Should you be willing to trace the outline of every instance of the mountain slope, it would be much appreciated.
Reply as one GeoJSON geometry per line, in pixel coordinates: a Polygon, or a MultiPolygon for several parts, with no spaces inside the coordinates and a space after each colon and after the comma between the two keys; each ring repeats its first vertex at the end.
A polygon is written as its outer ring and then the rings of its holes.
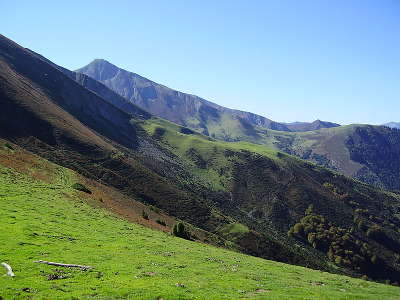
{"type": "Polygon", "coordinates": [[[124,111],[135,116],[146,118],[150,118],[150,114],[146,111],[133,104],[129,101],[105,86],[98,81],[84,74],[71,71],[55,64],[39,54],[29,49],[26,49],[32,54],[46,63],[59,70],[69,77],[83,86],[87,89],[93,92],[102,98],[108,100],[106,101],[124,111]]]}
{"type": "MultiPolygon", "coordinates": [[[[156,206],[170,215],[184,220],[209,232],[221,235],[218,228],[238,221],[232,217],[226,216],[215,205],[219,199],[226,199],[228,193],[212,190],[211,180],[199,181],[197,175],[187,168],[187,163],[167,149],[162,147],[137,124],[144,120],[141,115],[134,116],[117,108],[83,87],[42,59],[2,36],[0,42],[0,94],[1,104],[5,109],[0,112],[0,136],[13,142],[45,158],[74,170],[85,176],[117,189],[128,196],[150,205],[156,206]]],[[[279,238],[271,237],[249,230],[243,238],[251,238],[251,246],[240,240],[233,241],[237,248],[256,255],[328,270],[329,267],[323,258],[311,258],[307,251],[294,251],[279,238]],[[263,243],[262,248],[254,248],[255,243],[263,243]]]]}
{"type": "MultiPolygon", "coordinates": [[[[379,127],[370,127],[363,125],[341,127],[337,124],[318,120],[311,123],[305,123],[299,122],[286,124],[274,123],[257,115],[227,109],[200,98],[175,91],[153,82],[136,74],[125,71],[103,60],[96,60],[85,67],[77,71],[102,82],[125,98],[157,115],[176,123],[192,128],[212,137],[226,141],[245,141],[265,145],[300,157],[371,184],[388,189],[400,190],[400,181],[396,176],[400,172],[399,161],[399,155],[396,144],[400,136],[399,132],[389,131],[379,127]],[[375,149],[379,155],[369,155],[367,159],[364,152],[356,153],[360,148],[372,151],[376,140],[380,142],[375,149]],[[358,141],[358,150],[355,150],[354,140],[358,141]],[[375,140],[371,136],[380,137],[375,140]],[[360,132],[364,132],[361,139],[360,132]]],[[[113,103],[109,96],[104,94],[105,99],[113,103]]]]}
{"type": "MultiPolygon", "coordinates": [[[[4,160],[0,160],[0,192],[2,196],[0,220],[2,227],[0,239],[7,242],[0,245],[0,260],[9,263],[17,277],[0,276],[0,296],[5,299],[62,299],[66,298],[115,299],[223,299],[262,298],[266,296],[279,299],[329,299],[399,299],[398,292],[399,288],[269,261],[201,244],[187,241],[122,220],[103,210],[88,205],[82,198],[85,193],[73,190],[69,185],[77,179],[70,170],[36,159],[40,166],[34,173],[15,171],[15,165],[7,169],[3,164],[4,160]],[[40,259],[44,260],[93,266],[88,270],[55,267],[33,262],[40,259]],[[39,176],[48,180],[38,180],[39,176]]],[[[16,149],[0,148],[0,156],[12,158],[16,149]]]]}
{"type": "Polygon", "coordinates": [[[133,103],[145,109],[155,115],[166,119],[178,124],[186,126],[198,130],[207,135],[230,141],[236,140],[242,135],[251,135],[254,126],[284,131],[302,131],[311,130],[316,127],[321,128],[328,126],[334,126],[334,124],[317,121],[312,123],[305,123],[301,126],[289,125],[272,121],[266,118],[252,113],[230,109],[218,105],[196,96],[179,92],[154,82],[134,73],[121,69],[110,63],[104,60],[97,59],[75,72],[85,74],[103,83],[110,88],[133,103]]]}
{"type": "Polygon", "coordinates": [[[248,254],[318,269],[358,276],[365,275],[376,280],[397,281],[400,275],[396,254],[400,246],[399,219],[400,200],[398,194],[386,192],[339,175],[291,156],[250,143],[230,143],[218,141],[189,129],[158,118],[148,118],[123,111],[77,83],[50,64],[3,37],[0,41],[0,98],[2,106],[9,108],[7,113],[0,116],[0,136],[60,165],[73,169],[88,178],[117,189],[120,193],[149,205],[153,205],[170,216],[181,219],[207,232],[210,237],[216,235],[220,246],[235,248],[248,254]],[[19,126],[15,116],[21,116],[25,126],[19,126]],[[322,227],[326,232],[317,232],[322,227]]]}
{"type": "MultiPolygon", "coordinates": [[[[198,196],[189,195],[141,163],[147,158],[140,160],[129,150],[146,151],[158,158],[148,163],[158,163],[158,167],[172,164],[166,153],[154,146],[151,140],[140,136],[140,130],[132,120],[132,115],[117,108],[83,87],[50,65],[11,41],[1,36],[0,43],[0,93],[2,109],[0,113],[0,136],[11,140],[27,149],[53,161],[74,169],[87,177],[99,180],[122,190],[128,194],[151,202],[163,195],[164,204],[177,213],[180,209],[176,206],[181,200],[194,210],[185,209],[187,216],[192,215],[192,222],[203,222],[210,211],[198,196]],[[198,205],[190,204],[197,201],[198,205]]],[[[140,114],[137,118],[142,118],[140,114]]]]}
{"type": "MultiPolygon", "coordinates": [[[[376,247],[380,247],[371,240],[369,228],[378,228],[376,221],[380,219],[379,224],[384,224],[383,219],[390,218],[391,228],[387,234],[391,236],[390,240],[399,240],[400,236],[397,229],[400,225],[398,217],[388,216],[399,209],[399,195],[378,190],[322,168],[309,164],[286,155],[269,150],[260,145],[241,143],[223,143],[209,140],[201,135],[184,133],[178,126],[162,120],[149,119],[143,122],[143,126],[164,145],[179,156],[192,162],[192,170],[201,178],[210,178],[216,190],[229,192],[224,201],[223,193],[218,201],[218,208],[258,232],[265,232],[283,239],[282,235],[307,214],[307,210],[312,206],[315,218],[320,215],[334,223],[330,228],[347,228],[349,236],[353,236],[355,244],[369,241],[376,247]],[[276,236],[276,231],[281,233],[276,236]]],[[[390,267],[378,271],[381,266],[374,264],[363,270],[372,277],[386,275],[394,272],[390,267]]],[[[385,249],[380,250],[391,262],[394,257],[392,251],[398,251],[400,244],[385,249]]],[[[284,242],[290,244],[290,240],[284,242]]]]}
{"type": "Polygon", "coordinates": [[[349,125],[335,128],[323,129],[316,131],[292,134],[293,133],[271,132],[268,133],[268,142],[272,147],[314,162],[360,180],[364,182],[388,189],[396,190],[400,190],[400,181],[398,177],[400,170],[400,131],[382,126],[362,125],[349,125]]]}

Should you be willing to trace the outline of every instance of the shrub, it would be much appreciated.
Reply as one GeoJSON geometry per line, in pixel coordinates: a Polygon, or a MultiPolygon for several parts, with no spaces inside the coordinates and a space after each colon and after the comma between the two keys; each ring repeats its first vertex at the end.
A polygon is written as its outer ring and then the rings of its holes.
{"type": "Polygon", "coordinates": [[[290,228],[288,232],[287,231],[288,236],[293,237],[294,237],[294,229],[292,228],[290,228]]]}
{"type": "Polygon", "coordinates": [[[296,223],[293,228],[293,233],[296,234],[303,235],[304,231],[304,225],[300,223],[296,223]]]}
{"type": "Polygon", "coordinates": [[[332,183],[326,182],[323,184],[324,187],[332,191],[334,190],[334,185],[332,183]]]}
{"type": "Polygon", "coordinates": [[[342,257],[338,256],[336,256],[334,262],[335,260],[335,264],[340,265],[341,265],[343,260],[342,257]]]}
{"type": "Polygon", "coordinates": [[[162,137],[165,133],[166,131],[167,130],[161,127],[156,127],[154,131],[154,132],[153,136],[156,137],[162,137]]]}
{"type": "Polygon", "coordinates": [[[151,211],[155,211],[153,212],[160,213],[161,212],[160,209],[152,205],[149,206],[149,207],[151,211]]]}
{"type": "Polygon", "coordinates": [[[350,201],[349,204],[353,207],[358,207],[360,204],[359,203],[354,201],[350,201]]]}
{"type": "Polygon", "coordinates": [[[77,190],[90,194],[92,194],[91,189],[90,191],[87,187],[80,183],[74,183],[71,187],[77,190]]]}
{"type": "Polygon", "coordinates": [[[11,149],[9,150],[14,150],[14,149],[9,143],[5,143],[4,146],[6,148],[11,149]]]}
{"type": "Polygon", "coordinates": [[[315,242],[316,238],[316,234],[314,233],[309,233],[307,237],[309,243],[312,244],[315,242]]]}
{"type": "Polygon", "coordinates": [[[185,227],[183,223],[179,222],[175,224],[172,231],[172,234],[175,236],[189,240],[190,240],[190,234],[185,227]]]}
{"type": "Polygon", "coordinates": [[[280,152],[276,152],[278,153],[276,154],[278,158],[284,158],[285,156],[286,155],[280,152]]]}
{"type": "Polygon", "coordinates": [[[370,260],[371,260],[372,263],[375,264],[377,263],[378,259],[376,255],[373,255],[370,260]]]}
{"type": "Polygon", "coordinates": [[[379,226],[375,224],[369,228],[366,233],[368,237],[369,237],[373,239],[378,241],[386,239],[385,238],[385,234],[382,228],[379,226]]]}
{"type": "Polygon", "coordinates": [[[164,220],[157,219],[156,222],[161,225],[164,226],[166,226],[166,224],[164,220]]]}
{"type": "Polygon", "coordinates": [[[358,227],[358,229],[365,231],[367,228],[367,226],[365,222],[361,219],[360,219],[357,225],[358,227]]]}
{"type": "Polygon", "coordinates": [[[194,131],[190,129],[185,127],[181,127],[180,130],[181,133],[186,134],[192,134],[196,133],[194,131]]]}
{"type": "Polygon", "coordinates": [[[143,219],[149,220],[149,215],[147,213],[147,211],[146,213],[143,209],[142,214],[143,219]]]}
{"type": "Polygon", "coordinates": [[[309,215],[313,214],[314,207],[313,204],[310,204],[306,210],[305,213],[305,215],[309,215]]]}
{"type": "Polygon", "coordinates": [[[120,151],[112,151],[111,155],[110,153],[110,158],[115,159],[119,159],[124,157],[124,153],[120,151]]]}

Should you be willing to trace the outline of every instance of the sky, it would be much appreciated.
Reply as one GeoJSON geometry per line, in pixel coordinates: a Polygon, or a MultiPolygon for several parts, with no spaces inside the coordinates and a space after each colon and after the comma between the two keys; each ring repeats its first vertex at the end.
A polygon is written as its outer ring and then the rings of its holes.
{"type": "Polygon", "coordinates": [[[400,121],[400,1],[396,0],[246,0],[206,0],[92,1],[44,1],[0,1],[0,33],[20,44],[41,54],[52,61],[71,70],[79,68],[98,58],[103,58],[118,66],[175,89],[193,94],[227,107],[253,112],[281,122],[324,120],[342,124],[359,123],[380,124],[392,121],[400,121]]]}

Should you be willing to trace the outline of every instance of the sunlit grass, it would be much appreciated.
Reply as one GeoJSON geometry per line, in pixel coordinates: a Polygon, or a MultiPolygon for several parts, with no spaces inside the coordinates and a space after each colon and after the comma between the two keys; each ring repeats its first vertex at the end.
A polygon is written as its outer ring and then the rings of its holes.
{"type": "MultiPolygon", "coordinates": [[[[76,179],[71,171],[57,167],[53,183],[47,183],[0,166],[0,241],[0,261],[10,263],[17,277],[0,276],[0,295],[5,299],[57,299],[61,298],[72,299],[158,299],[226,299],[249,298],[272,299],[400,299],[398,288],[265,260],[177,238],[165,233],[151,230],[119,219],[102,210],[93,208],[81,200],[81,193],[70,186],[76,179]],[[68,269],[33,263],[38,259],[94,266],[91,270],[68,269]]],[[[244,231],[242,227],[230,231],[244,231]]]]}

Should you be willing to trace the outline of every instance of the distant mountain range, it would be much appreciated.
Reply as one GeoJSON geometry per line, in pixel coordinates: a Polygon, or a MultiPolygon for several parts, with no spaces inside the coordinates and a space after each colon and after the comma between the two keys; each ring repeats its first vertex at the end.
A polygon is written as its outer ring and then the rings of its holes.
{"type": "Polygon", "coordinates": [[[96,59],[86,66],[75,71],[75,72],[84,74],[102,83],[128,100],[155,115],[166,119],[175,123],[195,129],[202,133],[210,136],[228,141],[242,140],[244,136],[251,134],[255,127],[284,131],[305,131],[340,126],[337,124],[317,120],[311,123],[300,123],[286,124],[273,121],[269,119],[253,113],[226,108],[201,98],[197,96],[180,92],[154,82],[137,74],[127,71],[116,66],[105,60],[100,59],[96,59]]]}
{"type": "Polygon", "coordinates": [[[400,122],[391,122],[383,124],[383,126],[386,126],[392,128],[400,129],[400,122]]]}

